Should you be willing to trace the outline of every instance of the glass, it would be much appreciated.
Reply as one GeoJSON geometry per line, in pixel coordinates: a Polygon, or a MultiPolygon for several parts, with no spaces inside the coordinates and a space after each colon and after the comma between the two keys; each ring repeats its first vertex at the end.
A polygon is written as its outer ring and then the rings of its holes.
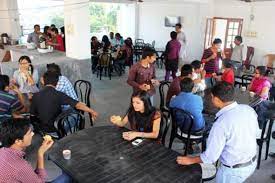
{"type": "Polygon", "coordinates": [[[234,29],[233,33],[234,35],[238,35],[238,29],[234,29]]]}
{"type": "Polygon", "coordinates": [[[233,29],[234,27],[234,22],[229,22],[229,29],[233,29]]]}
{"type": "Polygon", "coordinates": [[[234,28],[237,29],[239,28],[239,22],[235,22],[234,24],[234,28]]]}

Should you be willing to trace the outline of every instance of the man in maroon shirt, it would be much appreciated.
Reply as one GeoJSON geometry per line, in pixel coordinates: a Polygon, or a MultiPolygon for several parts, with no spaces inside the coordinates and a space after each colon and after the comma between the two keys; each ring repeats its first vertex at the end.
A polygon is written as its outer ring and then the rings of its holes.
{"type": "MultiPolygon", "coordinates": [[[[29,121],[25,119],[10,119],[2,123],[0,129],[0,141],[3,146],[0,150],[0,182],[15,183],[15,182],[28,183],[45,183],[47,174],[44,165],[44,155],[47,150],[53,145],[53,140],[49,139],[44,139],[42,144],[38,150],[37,157],[37,166],[34,172],[30,164],[24,159],[25,154],[24,150],[31,145],[33,135],[34,135],[29,121]]],[[[62,174],[61,176],[57,178],[54,182],[63,181],[70,181],[70,178],[66,175],[62,174]]]]}
{"type": "Polygon", "coordinates": [[[156,78],[155,71],[154,63],[156,59],[156,54],[155,50],[149,47],[145,47],[142,54],[142,59],[137,63],[132,66],[129,72],[129,74],[127,82],[129,85],[133,87],[133,91],[137,91],[142,90],[149,92],[148,93],[151,97],[151,103],[153,103],[153,96],[156,93],[155,88],[156,85],[159,85],[159,81],[154,78],[156,78]]]}
{"type": "Polygon", "coordinates": [[[172,76],[174,80],[176,78],[176,74],[178,69],[179,55],[181,47],[181,45],[179,41],[177,39],[177,32],[173,31],[170,34],[171,40],[167,43],[165,53],[166,57],[165,62],[165,67],[166,71],[165,80],[168,81],[170,77],[170,72],[172,72],[172,76]]]}

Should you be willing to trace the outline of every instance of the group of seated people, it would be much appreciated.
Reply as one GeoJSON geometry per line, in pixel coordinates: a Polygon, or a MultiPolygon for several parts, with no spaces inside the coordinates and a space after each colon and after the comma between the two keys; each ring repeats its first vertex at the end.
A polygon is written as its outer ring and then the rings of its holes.
{"type": "Polygon", "coordinates": [[[27,42],[30,43],[34,43],[37,48],[45,48],[48,46],[54,46],[52,47],[56,50],[63,51],[64,53],[65,49],[65,31],[64,26],[60,28],[61,32],[61,34],[59,34],[59,32],[55,25],[53,24],[50,26],[44,26],[44,32],[40,32],[40,25],[36,24],[35,26],[34,24],[34,32],[33,32],[28,35],[27,42]],[[39,43],[43,43],[43,47],[42,44],[39,43]]]}
{"type": "Polygon", "coordinates": [[[126,66],[131,66],[133,63],[133,42],[131,38],[129,36],[128,38],[124,40],[122,36],[118,33],[115,34],[115,38],[113,32],[110,32],[109,38],[107,35],[103,35],[101,43],[100,43],[95,35],[91,39],[91,52],[92,58],[91,56],[92,62],[92,68],[93,72],[95,72],[98,62],[100,58],[100,54],[103,54],[108,53],[106,54],[116,53],[114,58],[112,58],[114,62],[113,61],[113,66],[119,70],[124,70],[125,65],[126,66]]]}

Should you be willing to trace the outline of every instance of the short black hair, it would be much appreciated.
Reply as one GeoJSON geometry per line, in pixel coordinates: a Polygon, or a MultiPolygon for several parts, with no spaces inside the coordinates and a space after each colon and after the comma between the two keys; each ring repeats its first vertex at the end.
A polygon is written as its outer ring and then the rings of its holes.
{"type": "Polygon", "coordinates": [[[195,69],[200,69],[201,67],[201,61],[197,60],[194,60],[191,64],[191,66],[195,69]]]}
{"type": "Polygon", "coordinates": [[[35,23],[34,28],[39,27],[40,29],[40,25],[36,24],[35,23]]]}
{"type": "Polygon", "coordinates": [[[216,38],[215,40],[214,38],[213,44],[221,44],[222,42],[222,40],[218,38],[216,38]]]}
{"type": "Polygon", "coordinates": [[[48,71],[44,73],[43,77],[44,81],[44,85],[51,85],[56,86],[58,82],[59,76],[59,75],[55,72],[48,71]]]}
{"type": "Polygon", "coordinates": [[[156,53],[155,49],[150,47],[145,47],[143,50],[142,55],[142,59],[146,59],[147,57],[151,57],[155,55],[156,53]]]}
{"type": "Polygon", "coordinates": [[[233,85],[224,81],[220,82],[218,82],[211,90],[212,95],[218,98],[223,102],[229,102],[234,101],[235,96],[235,92],[234,87],[233,85]]]}
{"type": "Polygon", "coordinates": [[[174,39],[172,40],[177,39],[177,33],[174,31],[173,30],[170,34],[171,39],[174,39]]]}
{"type": "Polygon", "coordinates": [[[178,27],[177,26],[180,28],[182,28],[182,27],[181,23],[178,23],[174,26],[178,27]]]}
{"type": "Polygon", "coordinates": [[[0,75],[0,91],[4,91],[7,86],[9,86],[10,80],[9,81],[9,76],[5,75],[0,75]]]}
{"type": "Polygon", "coordinates": [[[51,26],[49,27],[56,28],[56,25],[55,24],[51,24],[51,26]]]}
{"type": "Polygon", "coordinates": [[[192,66],[190,64],[186,64],[182,66],[181,71],[181,76],[184,77],[188,76],[188,75],[192,74],[193,70],[192,66]]]}
{"type": "Polygon", "coordinates": [[[50,29],[57,34],[58,34],[58,29],[54,27],[55,28],[50,29]]]}
{"type": "Polygon", "coordinates": [[[236,37],[235,35],[235,39],[239,41],[241,44],[243,41],[242,36],[237,35],[236,37]]]}
{"type": "Polygon", "coordinates": [[[23,140],[25,134],[30,130],[31,126],[31,124],[29,120],[27,119],[8,119],[4,121],[3,121],[0,128],[0,141],[1,141],[3,146],[5,147],[9,147],[13,145],[17,139],[23,140]]]}
{"type": "Polygon", "coordinates": [[[232,61],[228,59],[225,59],[223,62],[224,67],[227,68],[232,68],[233,66],[232,61]]]}
{"type": "Polygon", "coordinates": [[[60,65],[58,65],[54,63],[50,63],[52,64],[47,64],[46,68],[47,66],[47,71],[54,72],[58,74],[59,76],[63,75],[61,74],[61,70],[59,66],[60,65]]]}
{"type": "Polygon", "coordinates": [[[181,80],[180,83],[181,92],[185,92],[188,93],[192,92],[192,91],[194,87],[194,83],[192,79],[190,78],[185,78],[181,80]]]}
{"type": "Polygon", "coordinates": [[[92,36],[91,39],[93,41],[98,38],[96,36],[92,36]]]}
{"type": "Polygon", "coordinates": [[[258,70],[260,75],[263,76],[267,75],[267,71],[266,66],[258,66],[257,65],[256,70],[258,70]]]}

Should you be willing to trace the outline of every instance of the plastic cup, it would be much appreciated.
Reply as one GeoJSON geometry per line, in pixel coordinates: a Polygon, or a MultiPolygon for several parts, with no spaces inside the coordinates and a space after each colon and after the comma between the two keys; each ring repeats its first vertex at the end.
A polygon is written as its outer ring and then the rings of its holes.
{"type": "Polygon", "coordinates": [[[242,92],[246,91],[246,87],[244,86],[242,86],[241,89],[242,92]]]}
{"type": "Polygon", "coordinates": [[[63,150],[63,155],[64,159],[68,160],[71,159],[71,150],[63,150]]]}
{"type": "Polygon", "coordinates": [[[255,93],[253,92],[249,92],[250,96],[250,97],[254,97],[255,95],[255,93]]]}

